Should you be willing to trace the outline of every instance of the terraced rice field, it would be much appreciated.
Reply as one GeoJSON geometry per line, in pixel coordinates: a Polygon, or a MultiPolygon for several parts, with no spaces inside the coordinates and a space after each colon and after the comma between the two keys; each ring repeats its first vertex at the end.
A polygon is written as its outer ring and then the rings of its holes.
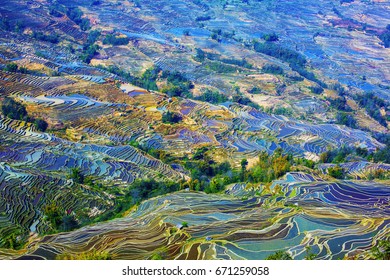
{"type": "Polygon", "coordinates": [[[277,250],[287,250],[296,259],[305,258],[305,246],[311,246],[318,259],[337,259],[355,256],[364,258],[361,252],[371,247],[374,240],[379,239],[390,232],[390,188],[382,184],[350,181],[340,182],[331,182],[321,181],[308,174],[298,173],[288,173],[285,178],[273,184],[282,186],[283,196],[262,195],[250,198],[234,197],[227,195],[207,195],[203,193],[181,192],[152,199],[143,203],[125,218],[85,228],[69,233],[48,236],[37,242],[30,245],[20,258],[25,259],[55,258],[58,254],[75,254],[89,250],[108,251],[115,259],[148,259],[156,252],[163,252],[168,259],[263,259],[277,250]],[[183,222],[188,222],[188,228],[173,230],[183,222]]]}
{"type": "Polygon", "coordinates": [[[390,204],[389,165],[375,159],[376,152],[385,147],[388,130],[389,49],[384,47],[379,37],[390,23],[389,4],[385,1],[249,1],[122,1],[102,0],[91,8],[91,1],[63,1],[63,9],[78,5],[83,19],[90,19],[90,26],[84,29],[67,15],[53,16],[48,7],[52,1],[31,1],[9,0],[0,4],[0,105],[11,99],[26,109],[26,114],[16,117],[2,109],[0,116],[0,259],[54,259],[91,252],[106,252],[114,259],[224,259],[263,259],[277,251],[286,251],[295,259],[305,259],[308,245],[318,259],[369,259],[371,248],[381,240],[390,240],[390,204]],[[247,176],[264,151],[270,156],[289,153],[289,174],[276,175],[279,162],[273,163],[262,183],[247,176]],[[278,39],[273,43],[289,54],[302,55],[307,61],[299,72],[289,60],[257,52],[254,40],[263,43],[275,31],[278,39]],[[343,163],[318,163],[322,153],[344,147],[356,152],[343,163]],[[81,228],[66,232],[49,219],[51,206],[63,220],[72,216],[81,228]],[[373,103],[374,113],[356,100],[370,90],[385,100],[373,103]],[[219,179],[226,188],[217,194],[200,193],[219,179]],[[149,185],[145,189],[131,189],[140,182],[164,183],[163,191],[157,192],[149,185]],[[104,42],[111,34],[126,36],[128,41],[124,46],[104,42]],[[330,176],[330,169],[340,166],[347,180],[336,180],[330,176]],[[35,31],[57,35],[57,44],[46,38],[35,38],[35,31]],[[357,121],[350,127],[340,125],[339,114],[357,121]],[[218,105],[204,102],[207,90],[216,95],[218,105]],[[178,77],[190,85],[185,95],[180,81],[169,81],[178,77]],[[346,108],[339,108],[330,102],[342,102],[345,97],[346,108]],[[216,173],[226,162],[230,165],[225,173],[216,173]],[[371,156],[363,158],[353,148],[358,148],[371,156]],[[279,70],[283,74],[265,70],[267,65],[279,70]],[[40,129],[39,120],[47,122],[48,128],[40,129]],[[93,40],[89,37],[97,30],[102,32],[93,40]],[[171,122],[168,112],[181,119],[171,122]],[[158,68],[156,78],[147,76],[158,68]],[[167,195],[151,197],[179,189],[167,195]],[[85,178],[79,181],[74,173],[85,178]]]}

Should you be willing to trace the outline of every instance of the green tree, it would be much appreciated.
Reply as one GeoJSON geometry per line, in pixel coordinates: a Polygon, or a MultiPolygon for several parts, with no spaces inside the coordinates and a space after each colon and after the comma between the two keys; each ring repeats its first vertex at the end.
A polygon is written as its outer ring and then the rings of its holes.
{"type": "Polygon", "coordinates": [[[47,220],[49,221],[51,225],[54,229],[58,229],[62,222],[62,217],[60,209],[53,203],[49,205],[47,205],[44,209],[44,215],[45,215],[47,220]]]}
{"type": "Polygon", "coordinates": [[[269,255],[266,259],[267,260],[292,260],[292,258],[290,254],[288,252],[284,251],[278,251],[273,254],[269,255]]]}
{"type": "Polygon", "coordinates": [[[371,252],[373,256],[374,259],[379,260],[390,260],[390,241],[388,240],[379,240],[378,244],[372,248],[371,252]]]}
{"type": "Polygon", "coordinates": [[[12,62],[13,63],[10,63],[6,64],[5,71],[12,72],[16,72],[18,70],[18,66],[17,64],[12,62]]]}
{"type": "Polygon", "coordinates": [[[71,180],[72,178],[75,183],[83,184],[84,182],[84,178],[85,178],[83,174],[82,174],[80,169],[78,168],[72,168],[70,172],[69,178],[70,178],[71,180]]]}
{"type": "Polygon", "coordinates": [[[2,107],[2,113],[9,118],[18,120],[22,120],[26,118],[27,116],[27,112],[25,107],[20,103],[11,98],[7,97],[3,100],[2,107]]]}
{"type": "Polygon", "coordinates": [[[328,174],[333,177],[337,179],[343,179],[345,175],[344,170],[343,168],[338,165],[336,165],[336,166],[328,168],[328,174]]]}
{"type": "Polygon", "coordinates": [[[34,124],[39,131],[45,132],[48,126],[48,123],[44,120],[40,119],[36,119],[34,123],[34,124]]]}

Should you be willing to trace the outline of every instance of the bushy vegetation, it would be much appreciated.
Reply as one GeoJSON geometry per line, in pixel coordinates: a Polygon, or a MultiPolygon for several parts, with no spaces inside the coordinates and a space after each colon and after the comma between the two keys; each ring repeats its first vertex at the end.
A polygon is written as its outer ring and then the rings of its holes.
{"type": "Polygon", "coordinates": [[[60,209],[56,204],[52,203],[53,204],[46,205],[43,212],[44,212],[45,218],[48,221],[52,228],[54,232],[63,231],[70,231],[80,227],[80,225],[73,214],[72,214],[70,210],[66,211],[61,211],[60,209]]]}
{"type": "Polygon", "coordinates": [[[221,62],[215,61],[211,61],[207,63],[206,68],[216,72],[219,73],[233,73],[237,71],[238,69],[235,67],[221,62]]]}
{"type": "Polygon", "coordinates": [[[256,109],[260,109],[260,106],[257,104],[253,102],[247,97],[239,93],[239,94],[233,96],[233,97],[232,101],[243,105],[252,107],[256,109]]]}
{"type": "Polygon", "coordinates": [[[317,86],[313,86],[308,88],[310,89],[312,93],[317,94],[321,94],[325,91],[324,90],[322,87],[317,86]]]}
{"type": "Polygon", "coordinates": [[[83,13],[79,8],[75,7],[72,7],[67,9],[66,13],[69,18],[78,25],[79,25],[81,30],[85,31],[89,29],[90,29],[90,23],[89,19],[85,18],[82,18],[83,14],[83,13]]]}
{"type": "Polygon", "coordinates": [[[28,233],[24,230],[18,226],[15,226],[14,230],[8,234],[4,234],[4,232],[2,232],[3,234],[0,238],[0,248],[4,248],[8,249],[17,250],[21,249],[25,246],[27,237],[28,237],[28,233]]]}
{"type": "Polygon", "coordinates": [[[90,63],[91,59],[98,53],[99,47],[98,45],[94,44],[92,45],[85,45],[83,48],[83,52],[80,56],[80,58],[83,62],[88,63],[90,63]]]}
{"type": "Polygon", "coordinates": [[[387,25],[386,29],[383,33],[379,35],[379,39],[382,41],[385,48],[389,48],[390,46],[390,24],[388,25],[387,25]]]}
{"type": "Polygon", "coordinates": [[[284,73],[284,71],[282,67],[272,64],[267,64],[262,67],[262,71],[265,73],[273,74],[278,75],[283,75],[284,73]]]}
{"type": "Polygon", "coordinates": [[[360,94],[355,97],[357,102],[361,107],[365,108],[367,112],[372,118],[376,120],[382,125],[386,127],[387,127],[387,121],[390,119],[386,119],[380,112],[380,108],[384,107],[386,108],[389,104],[387,103],[382,99],[378,97],[373,93],[369,92],[370,93],[360,94]]]}
{"type": "Polygon", "coordinates": [[[301,75],[303,77],[318,84],[319,85],[324,88],[327,88],[327,84],[318,79],[315,75],[315,74],[309,71],[301,65],[290,63],[290,67],[295,71],[301,75]]]}
{"type": "Polygon", "coordinates": [[[277,34],[275,33],[271,33],[269,34],[265,34],[262,36],[262,40],[263,39],[268,42],[275,42],[279,40],[279,38],[277,34]]]}
{"type": "Polygon", "coordinates": [[[41,119],[35,119],[34,124],[37,129],[42,132],[45,132],[47,129],[48,128],[48,124],[45,120],[41,119]]]}
{"type": "Polygon", "coordinates": [[[372,248],[371,252],[374,259],[379,260],[390,260],[390,241],[388,240],[379,240],[377,244],[372,248]]]}
{"type": "Polygon", "coordinates": [[[292,259],[291,255],[287,252],[283,251],[278,251],[273,254],[269,255],[266,259],[267,260],[292,260],[292,259]]]}
{"type": "Polygon", "coordinates": [[[227,101],[228,100],[226,96],[222,94],[217,91],[209,90],[211,89],[206,89],[203,94],[195,98],[195,99],[214,104],[219,104],[227,101]]]}
{"type": "Polygon", "coordinates": [[[161,77],[161,79],[166,79],[167,83],[167,85],[161,89],[162,92],[167,94],[172,97],[179,96],[181,97],[192,98],[192,94],[191,91],[194,87],[193,83],[180,73],[176,71],[175,72],[163,71],[161,77]]]}
{"type": "Polygon", "coordinates": [[[245,177],[248,181],[253,182],[259,183],[260,182],[267,183],[284,175],[290,171],[291,165],[293,160],[291,155],[283,155],[281,150],[276,150],[272,156],[269,156],[266,152],[262,152],[259,156],[259,160],[248,172],[245,177]]]}
{"type": "Polygon", "coordinates": [[[79,184],[83,184],[84,182],[85,176],[84,176],[79,168],[72,168],[68,176],[69,179],[73,179],[74,182],[79,184]]]}
{"type": "Polygon", "coordinates": [[[251,94],[260,94],[261,93],[261,89],[255,86],[256,87],[253,87],[249,90],[247,91],[251,94]]]}
{"type": "Polygon", "coordinates": [[[157,67],[153,67],[146,70],[145,71],[141,76],[142,77],[132,77],[132,83],[136,85],[144,88],[148,90],[158,90],[158,88],[156,82],[157,79],[160,71],[162,71],[157,67]]]}
{"type": "Polygon", "coordinates": [[[38,130],[43,132],[47,130],[48,125],[46,121],[42,119],[35,119],[29,116],[25,107],[22,103],[18,102],[11,98],[7,97],[3,100],[1,108],[3,115],[4,115],[9,118],[17,120],[21,120],[34,123],[34,124],[38,130]]]}
{"type": "Polygon", "coordinates": [[[358,127],[356,119],[350,114],[343,112],[338,112],[336,116],[336,122],[339,124],[345,125],[352,128],[356,128],[358,127]]]}
{"type": "Polygon", "coordinates": [[[256,42],[255,41],[254,46],[255,51],[274,57],[279,59],[285,62],[289,63],[293,65],[304,67],[306,63],[307,62],[305,57],[299,53],[295,51],[285,48],[277,44],[269,42],[264,43],[256,42]]]}
{"type": "Polygon", "coordinates": [[[18,68],[18,65],[15,63],[9,63],[7,64],[6,65],[6,66],[4,70],[10,72],[17,72],[18,68]]]}
{"type": "Polygon", "coordinates": [[[88,35],[87,41],[86,43],[87,45],[91,45],[95,43],[100,36],[101,34],[102,33],[98,30],[95,30],[91,31],[88,35]]]}
{"type": "Polygon", "coordinates": [[[181,189],[181,182],[165,181],[157,181],[154,179],[137,179],[126,189],[122,191],[122,194],[118,195],[115,201],[115,205],[110,209],[103,214],[95,218],[92,222],[99,222],[109,220],[115,218],[121,217],[124,212],[128,210],[133,206],[138,204],[142,201],[153,197],[177,191],[181,189]]]}
{"type": "Polygon", "coordinates": [[[281,115],[288,116],[293,116],[293,111],[292,109],[287,107],[278,106],[276,107],[269,107],[265,109],[264,108],[264,112],[268,113],[269,114],[281,115]]]}
{"type": "Polygon", "coordinates": [[[28,116],[27,111],[23,104],[20,103],[11,98],[7,97],[3,100],[2,107],[2,112],[6,117],[17,120],[27,120],[28,116]]]}
{"type": "Polygon", "coordinates": [[[163,123],[167,123],[172,124],[180,122],[182,119],[182,118],[179,114],[172,112],[168,111],[164,113],[163,113],[162,117],[162,121],[163,123]]]}
{"type": "Polygon", "coordinates": [[[343,179],[345,176],[345,172],[343,168],[338,165],[333,166],[335,167],[331,167],[327,169],[329,175],[337,179],[343,179]]]}
{"type": "Polygon", "coordinates": [[[59,42],[59,38],[58,34],[46,34],[42,32],[36,31],[35,30],[32,34],[33,38],[37,39],[38,40],[45,41],[56,44],[57,43],[59,42]]]}
{"type": "Polygon", "coordinates": [[[218,62],[220,64],[225,64],[237,66],[249,69],[253,69],[253,65],[249,63],[246,59],[222,58],[219,54],[210,53],[206,52],[199,48],[196,48],[196,54],[194,57],[195,60],[199,62],[203,62],[207,59],[211,61],[216,61],[217,64],[213,66],[209,66],[216,68],[213,70],[222,73],[231,71],[232,69],[237,70],[237,69],[233,67],[227,68],[223,71],[223,66],[218,66],[218,62]]]}
{"type": "Polygon", "coordinates": [[[357,147],[359,148],[346,147],[344,146],[338,149],[332,150],[327,151],[321,154],[320,155],[320,162],[325,163],[333,163],[338,164],[346,161],[347,156],[358,156],[363,158],[367,160],[367,161],[371,161],[379,163],[390,163],[390,148],[389,144],[384,143],[387,145],[385,147],[374,152],[370,152],[366,149],[357,147]]]}
{"type": "Polygon", "coordinates": [[[339,111],[351,112],[352,111],[350,107],[348,106],[346,98],[344,96],[340,96],[336,98],[327,98],[327,100],[333,108],[334,108],[339,111]]]}
{"type": "Polygon", "coordinates": [[[116,36],[111,34],[107,34],[103,41],[103,44],[109,44],[114,46],[123,45],[127,45],[129,43],[130,39],[128,37],[116,36]]]}

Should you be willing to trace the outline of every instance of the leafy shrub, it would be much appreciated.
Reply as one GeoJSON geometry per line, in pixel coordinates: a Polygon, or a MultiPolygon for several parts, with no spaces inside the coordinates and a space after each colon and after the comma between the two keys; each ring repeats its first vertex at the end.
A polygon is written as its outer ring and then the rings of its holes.
{"type": "Polygon", "coordinates": [[[266,73],[278,75],[283,75],[284,73],[284,71],[282,67],[272,64],[267,64],[262,67],[262,71],[266,73]]]}
{"type": "Polygon", "coordinates": [[[182,119],[182,118],[179,114],[172,112],[168,111],[168,112],[163,113],[162,118],[162,122],[164,123],[168,123],[172,124],[180,122],[182,119]]]}
{"type": "Polygon", "coordinates": [[[108,34],[103,41],[103,44],[110,44],[114,46],[123,45],[127,45],[129,43],[130,39],[127,37],[120,37],[110,34],[108,34]]]}
{"type": "Polygon", "coordinates": [[[27,118],[27,112],[25,106],[11,98],[7,97],[3,100],[2,107],[2,113],[9,118],[18,120],[22,120],[27,118]]]}
{"type": "Polygon", "coordinates": [[[221,94],[217,91],[213,91],[209,89],[206,89],[204,93],[196,98],[196,99],[214,104],[217,104],[225,102],[228,100],[226,96],[222,94],[221,94]]]}
{"type": "Polygon", "coordinates": [[[283,251],[278,251],[273,254],[269,255],[266,259],[267,260],[292,260],[292,259],[291,255],[287,252],[283,251]]]}

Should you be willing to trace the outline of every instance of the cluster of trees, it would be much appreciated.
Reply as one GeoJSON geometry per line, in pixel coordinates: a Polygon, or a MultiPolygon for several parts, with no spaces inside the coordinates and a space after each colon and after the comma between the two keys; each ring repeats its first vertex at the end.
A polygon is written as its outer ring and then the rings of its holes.
{"type": "Polygon", "coordinates": [[[156,85],[156,80],[157,80],[161,71],[161,69],[157,67],[152,67],[146,70],[145,71],[142,75],[138,77],[131,74],[131,73],[124,70],[120,68],[115,65],[111,65],[107,67],[106,67],[102,65],[98,65],[98,68],[100,68],[108,71],[119,76],[128,82],[140,87],[144,88],[148,90],[158,90],[157,83],[156,85]]]}
{"type": "Polygon", "coordinates": [[[98,45],[94,44],[90,45],[84,45],[83,47],[83,51],[81,55],[80,54],[80,58],[83,62],[87,63],[90,63],[91,59],[97,54],[100,47],[98,45]]]}
{"type": "Polygon", "coordinates": [[[379,39],[383,42],[385,48],[389,48],[390,46],[390,25],[389,23],[386,27],[386,29],[383,33],[379,35],[379,39]]]}
{"type": "Polygon", "coordinates": [[[247,91],[251,94],[260,94],[261,93],[261,89],[255,86],[253,87],[249,90],[247,91]]]}
{"type": "Polygon", "coordinates": [[[98,30],[94,30],[90,32],[89,32],[86,43],[86,45],[91,45],[95,43],[100,36],[101,34],[102,33],[98,30]]]}
{"type": "Polygon", "coordinates": [[[109,220],[115,218],[121,217],[123,213],[129,209],[133,206],[140,203],[142,201],[157,196],[180,190],[181,186],[181,182],[165,181],[158,181],[154,179],[137,179],[126,189],[125,189],[123,194],[118,196],[115,201],[115,205],[110,209],[103,214],[95,218],[92,222],[99,222],[109,220]]]}
{"type": "Polygon", "coordinates": [[[312,93],[317,94],[321,94],[325,91],[324,90],[322,87],[318,86],[312,86],[308,88],[310,89],[312,93]]]}
{"type": "Polygon", "coordinates": [[[328,174],[333,177],[337,179],[341,179],[345,178],[345,171],[341,166],[337,165],[333,166],[335,167],[331,167],[327,169],[328,174]]]}
{"type": "Polygon", "coordinates": [[[301,76],[306,78],[307,79],[316,83],[322,87],[325,88],[327,88],[327,84],[318,79],[315,75],[315,74],[309,71],[302,66],[300,65],[294,64],[290,64],[290,66],[292,69],[293,70],[300,74],[301,76]]]}
{"type": "Polygon", "coordinates": [[[75,7],[72,7],[67,9],[66,14],[70,19],[78,25],[80,26],[81,30],[85,31],[89,29],[90,29],[90,23],[89,19],[85,18],[82,18],[83,14],[83,13],[79,8],[75,7]]]}
{"type": "MultiPolygon", "coordinates": [[[[290,253],[286,251],[276,251],[276,252],[270,255],[265,259],[267,260],[291,260],[293,259],[290,253]]],[[[306,246],[305,249],[306,254],[304,259],[307,260],[314,260],[317,256],[317,254],[313,253],[313,250],[311,246],[306,246]]]]}
{"type": "Polygon", "coordinates": [[[261,53],[280,59],[280,60],[291,64],[292,65],[304,67],[306,64],[306,58],[298,52],[285,48],[280,45],[270,42],[261,43],[259,42],[255,42],[254,45],[254,50],[261,53]]]}
{"type": "Polygon", "coordinates": [[[251,101],[248,97],[244,96],[240,93],[236,94],[238,95],[234,95],[232,101],[240,104],[243,105],[252,107],[256,109],[260,109],[260,106],[257,104],[251,101]]]}
{"type": "Polygon", "coordinates": [[[142,87],[148,90],[158,90],[158,85],[157,87],[156,80],[158,79],[161,69],[157,67],[152,67],[148,69],[139,77],[132,77],[131,80],[132,83],[137,86],[142,87]]]}
{"type": "Polygon", "coordinates": [[[171,124],[178,123],[181,121],[182,121],[182,116],[174,112],[167,111],[162,114],[162,121],[163,123],[167,123],[171,124]]]}
{"type": "Polygon", "coordinates": [[[269,34],[265,34],[262,36],[262,40],[263,39],[268,42],[274,42],[279,40],[279,38],[277,34],[275,33],[271,33],[269,34]]]}
{"type": "Polygon", "coordinates": [[[314,81],[322,87],[326,89],[327,85],[316,77],[313,73],[305,69],[307,61],[305,57],[301,54],[293,50],[284,47],[278,44],[274,43],[271,39],[276,38],[270,35],[269,35],[268,39],[265,43],[255,42],[253,46],[255,51],[274,57],[284,62],[288,63],[293,70],[297,72],[302,76],[309,80],[314,81]]]}
{"type": "Polygon", "coordinates": [[[355,99],[360,106],[366,109],[367,113],[374,119],[378,121],[383,126],[387,127],[387,123],[390,119],[389,119],[385,117],[379,112],[382,107],[386,107],[390,104],[387,103],[382,99],[378,97],[373,93],[369,92],[370,93],[360,94],[355,97],[355,99]]]}
{"type": "Polygon", "coordinates": [[[54,34],[46,34],[42,32],[38,31],[34,31],[32,34],[32,37],[38,40],[49,42],[55,44],[59,42],[59,38],[58,34],[52,33],[54,34]]]}
{"type": "Polygon", "coordinates": [[[161,75],[161,79],[166,79],[167,83],[167,85],[161,89],[162,92],[167,94],[172,97],[179,96],[181,97],[192,98],[191,88],[192,89],[194,88],[194,84],[183,75],[180,73],[176,71],[175,72],[163,71],[161,75]]]}
{"type": "MultiPolygon", "coordinates": [[[[80,57],[81,60],[86,63],[90,63],[91,59],[96,55],[97,55],[100,48],[97,44],[95,44],[99,37],[100,37],[101,33],[99,30],[94,30],[90,32],[89,33],[86,41],[83,45],[83,49],[81,54],[80,57]]],[[[69,45],[70,50],[73,54],[74,51],[73,48],[69,45]]]]}
{"type": "MultiPolygon", "coordinates": [[[[226,185],[240,182],[263,183],[268,183],[275,179],[284,175],[289,172],[292,164],[296,163],[291,155],[282,155],[281,150],[277,150],[274,154],[270,156],[264,152],[259,156],[259,160],[252,168],[248,169],[248,161],[245,159],[242,160],[239,169],[233,169],[228,162],[217,163],[212,160],[208,154],[209,149],[206,146],[197,150],[196,151],[191,159],[185,161],[185,168],[190,171],[191,176],[191,180],[183,185],[193,190],[204,191],[207,193],[214,193],[223,191],[226,185]]],[[[304,159],[302,160],[308,163],[300,162],[302,164],[313,167],[315,163],[304,159]]]]}
{"type": "Polygon", "coordinates": [[[206,68],[216,72],[217,73],[233,73],[237,71],[238,70],[236,67],[232,66],[231,65],[216,61],[211,61],[207,63],[206,68]]]}
{"type": "Polygon", "coordinates": [[[260,182],[267,183],[282,176],[290,171],[291,166],[293,162],[293,157],[290,155],[283,155],[281,150],[279,149],[274,152],[274,154],[270,156],[265,152],[262,152],[259,156],[259,160],[251,169],[246,172],[244,179],[250,182],[254,182],[258,183],[260,182]]]}
{"type": "Polygon", "coordinates": [[[25,243],[25,239],[26,241],[29,233],[26,233],[24,229],[23,229],[19,226],[15,226],[15,227],[11,233],[2,232],[2,236],[0,239],[0,248],[5,248],[9,249],[18,250],[24,247],[25,243]]]}
{"type": "Polygon", "coordinates": [[[74,182],[79,184],[83,184],[85,179],[85,176],[84,176],[79,168],[73,168],[70,170],[70,174],[68,176],[69,179],[73,179],[74,182]]]}
{"type": "Polygon", "coordinates": [[[336,122],[339,124],[345,125],[352,128],[356,128],[358,127],[356,119],[350,114],[343,112],[338,112],[336,116],[336,122]]]}
{"type": "Polygon", "coordinates": [[[190,171],[191,177],[191,181],[183,183],[183,188],[188,188],[192,190],[203,191],[207,193],[214,193],[222,191],[226,185],[240,180],[239,172],[236,170],[232,170],[231,165],[227,162],[217,163],[213,160],[212,160],[208,154],[209,148],[203,147],[196,150],[191,159],[186,159],[184,163],[185,168],[190,171]]]}
{"type": "Polygon", "coordinates": [[[25,27],[25,23],[20,20],[17,20],[12,28],[10,21],[7,18],[3,17],[2,17],[0,21],[0,29],[4,30],[5,31],[12,31],[19,32],[23,31],[25,27]]]}
{"type": "Polygon", "coordinates": [[[141,150],[142,150],[147,153],[153,157],[158,159],[162,161],[167,164],[168,164],[174,161],[176,159],[171,155],[166,152],[166,151],[159,149],[154,148],[140,143],[136,141],[129,141],[128,144],[141,150]]]}
{"type": "Polygon", "coordinates": [[[46,219],[50,224],[54,232],[59,231],[70,231],[80,227],[79,223],[75,217],[71,212],[72,211],[62,211],[56,204],[52,203],[53,204],[46,205],[43,212],[46,219]]]}
{"type": "Polygon", "coordinates": [[[79,25],[80,29],[84,31],[89,30],[91,26],[90,23],[89,19],[85,18],[83,18],[83,12],[77,7],[67,7],[63,5],[57,3],[49,6],[49,14],[56,17],[61,17],[65,15],[66,14],[69,18],[71,20],[78,25],[79,25]]]}
{"type": "Polygon", "coordinates": [[[208,102],[214,104],[218,104],[226,102],[229,99],[224,95],[222,94],[215,90],[215,91],[208,89],[206,89],[201,95],[195,98],[196,99],[201,101],[208,102]]]}
{"type": "Polygon", "coordinates": [[[111,34],[107,34],[103,41],[103,44],[109,44],[114,46],[123,45],[127,45],[129,43],[130,39],[128,37],[116,36],[111,34]]]}
{"type": "Polygon", "coordinates": [[[220,59],[218,59],[222,62],[226,64],[234,65],[245,68],[250,69],[254,68],[252,67],[254,66],[247,61],[248,60],[242,59],[224,58],[220,59]]]}
{"type": "Polygon", "coordinates": [[[37,129],[43,132],[46,131],[46,130],[48,126],[47,122],[41,119],[36,119],[29,116],[28,115],[27,111],[24,105],[20,103],[9,97],[7,97],[3,100],[1,108],[3,115],[4,115],[9,118],[17,120],[21,120],[34,123],[37,129]]]}
{"type": "Polygon", "coordinates": [[[271,114],[280,115],[289,116],[293,116],[293,111],[292,109],[287,107],[278,106],[276,107],[269,107],[265,109],[264,108],[264,112],[271,114]]]}
{"type": "Polygon", "coordinates": [[[340,96],[336,98],[327,98],[327,100],[330,104],[331,106],[337,110],[341,111],[350,112],[352,111],[350,107],[348,106],[346,98],[344,96],[340,96]]]}
{"type": "MultiPolygon", "coordinates": [[[[217,54],[205,52],[201,49],[200,48],[196,48],[196,54],[194,57],[195,60],[199,62],[203,62],[207,59],[212,61],[216,61],[221,62],[225,64],[237,66],[249,69],[253,69],[253,65],[249,63],[246,59],[223,58],[221,58],[221,56],[217,54]]],[[[221,71],[221,73],[224,73],[224,71],[216,69],[217,72],[221,71]]],[[[229,69],[233,69],[233,68],[229,68],[229,69]]],[[[234,72],[236,69],[234,68],[234,72]]]]}
{"type": "Polygon", "coordinates": [[[262,71],[265,73],[273,74],[278,75],[283,75],[284,73],[284,72],[283,68],[277,65],[271,64],[267,64],[262,67],[262,71]]]}
{"type": "Polygon", "coordinates": [[[386,143],[385,147],[374,152],[370,152],[366,149],[358,147],[357,148],[347,147],[344,146],[338,149],[332,150],[327,151],[321,154],[320,155],[320,162],[325,163],[332,163],[336,164],[340,163],[345,162],[348,156],[356,156],[361,157],[367,160],[367,161],[371,161],[379,163],[381,162],[386,163],[390,163],[390,145],[386,143]]]}
{"type": "Polygon", "coordinates": [[[374,259],[379,260],[390,260],[390,240],[379,240],[377,243],[371,250],[372,255],[374,259]]]}

